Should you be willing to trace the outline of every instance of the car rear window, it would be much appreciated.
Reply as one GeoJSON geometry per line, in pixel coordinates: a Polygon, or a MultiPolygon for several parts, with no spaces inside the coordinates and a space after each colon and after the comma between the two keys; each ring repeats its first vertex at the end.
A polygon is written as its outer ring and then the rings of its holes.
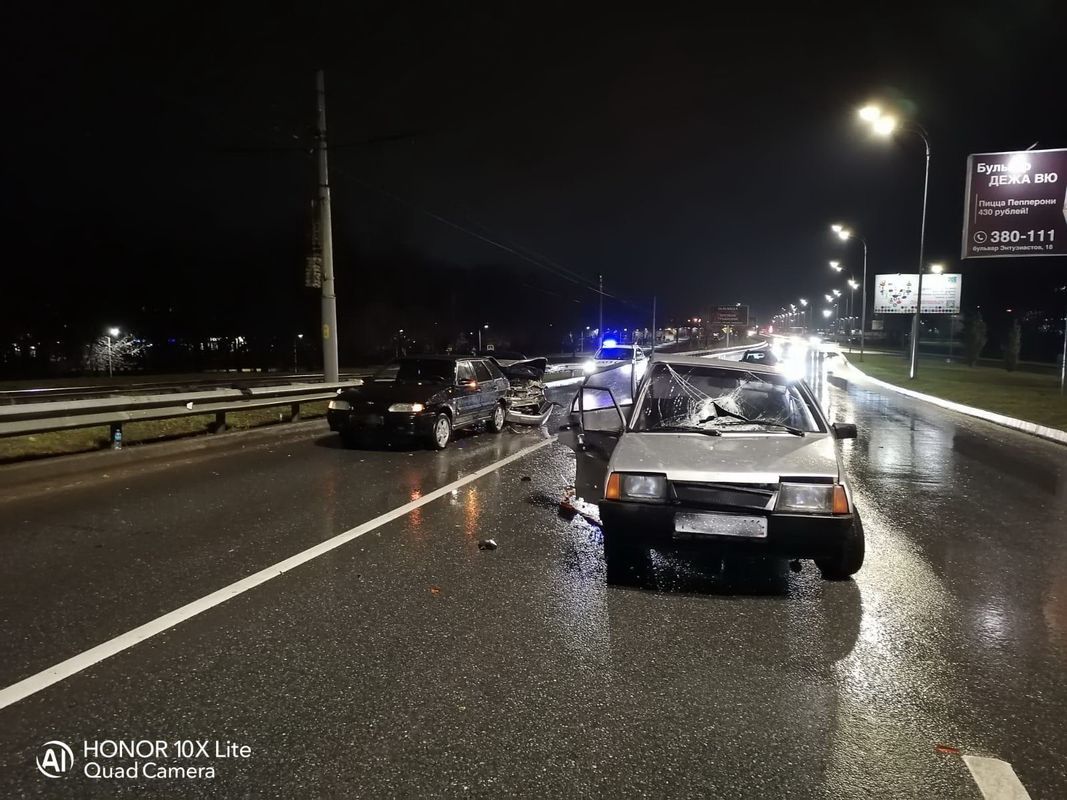
{"type": "Polygon", "coordinates": [[[494,378],[489,368],[484,361],[474,361],[474,367],[476,372],[477,378],[479,382],[490,381],[494,378]]]}
{"type": "Polygon", "coordinates": [[[633,358],[633,351],[628,348],[621,348],[616,347],[612,348],[601,348],[598,352],[596,358],[604,359],[629,360],[633,358]]]}
{"type": "Polygon", "coordinates": [[[505,377],[503,374],[497,365],[497,364],[492,361],[487,361],[486,363],[489,370],[493,377],[497,379],[505,377]]]}

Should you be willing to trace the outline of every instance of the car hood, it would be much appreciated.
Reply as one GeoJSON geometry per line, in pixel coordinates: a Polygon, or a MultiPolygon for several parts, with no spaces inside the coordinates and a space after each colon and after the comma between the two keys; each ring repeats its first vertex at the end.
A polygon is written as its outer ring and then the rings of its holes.
{"type": "Polygon", "coordinates": [[[725,434],[719,438],[697,433],[652,433],[628,432],[621,437],[610,461],[611,471],[665,473],[669,480],[687,482],[721,482],[776,483],[785,478],[829,478],[840,480],[834,440],[831,434],[809,434],[803,437],[786,434],[725,434]]]}
{"type": "Polygon", "coordinates": [[[361,386],[346,390],[339,396],[347,401],[395,402],[425,402],[429,400],[435,395],[447,391],[447,385],[442,383],[416,382],[368,382],[361,386]]]}

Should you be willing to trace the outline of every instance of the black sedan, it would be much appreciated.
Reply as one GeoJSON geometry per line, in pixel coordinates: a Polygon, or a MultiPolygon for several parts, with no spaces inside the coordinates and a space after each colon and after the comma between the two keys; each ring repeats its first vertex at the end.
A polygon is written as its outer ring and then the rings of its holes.
{"type": "Polygon", "coordinates": [[[499,432],[503,428],[506,416],[505,395],[510,385],[496,364],[488,359],[463,356],[417,356],[401,358],[387,365],[360,386],[345,390],[329,403],[327,417],[330,429],[339,432],[346,445],[353,446],[364,436],[379,435],[422,439],[433,449],[444,449],[451,439],[454,430],[485,422],[490,431],[499,432]]]}

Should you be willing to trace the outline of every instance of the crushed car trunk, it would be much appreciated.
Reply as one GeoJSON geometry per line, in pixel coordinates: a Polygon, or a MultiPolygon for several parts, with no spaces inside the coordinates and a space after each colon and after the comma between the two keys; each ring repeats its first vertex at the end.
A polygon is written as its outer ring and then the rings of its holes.
{"type": "Polygon", "coordinates": [[[506,422],[513,424],[535,426],[542,426],[546,424],[552,412],[552,405],[545,397],[544,375],[547,369],[547,358],[534,358],[513,363],[506,366],[498,365],[511,385],[505,396],[507,408],[506,422]]]}

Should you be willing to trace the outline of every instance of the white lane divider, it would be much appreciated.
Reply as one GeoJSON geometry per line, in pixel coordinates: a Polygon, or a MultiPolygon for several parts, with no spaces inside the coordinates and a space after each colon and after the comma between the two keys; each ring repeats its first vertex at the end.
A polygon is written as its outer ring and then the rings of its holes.
{"type": "Polygon", "coordinates": [[[1031,800],[1030,796],[1009,763],[993,758],[965,755],[963,759],[971,773],[985,800],[1031,800]]]}
{"type": "Polygon", "coordinates": [[[272,565],[264,569],[94,647],[82,653],[0,690],[0,710],[67,678],[249,590],[298,567],[412,511],[483,477],[556,441],[553,436],[514,453],[455,481],[272,565]]]}

